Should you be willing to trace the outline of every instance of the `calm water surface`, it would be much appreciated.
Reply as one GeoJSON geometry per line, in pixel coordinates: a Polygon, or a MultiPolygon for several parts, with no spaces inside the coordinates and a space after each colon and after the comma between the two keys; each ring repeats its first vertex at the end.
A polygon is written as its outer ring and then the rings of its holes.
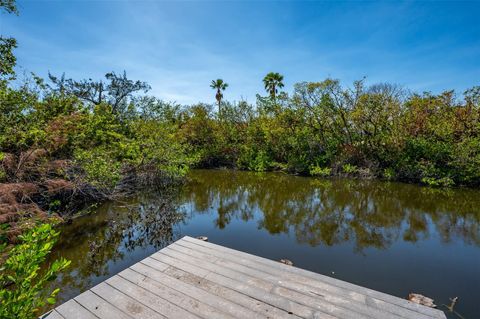
{"type": "MultiPolygon", "coordinates": [[[[345,180],[327,180],[290,176],[278,173],[257,173],[216,170],[198,170],[190,172],[190,181],[179,191],[170,196],[152,194],[135,197],[120,203],[107,203],[99,207],[94,214],[77,219],[70,225],[62,226],[62,238],[53,257],[63,256],[73,261],[69,272],[59,277],[55,283],[63,289],[58,299],[66,300],[104,280],[182,236],[208,236],[211,242],[275,260],[288,257],[297,266],[401,297],[407,296],[409,292],[417,292],[434,298],[437,304],[449,304],[449,298],[459,296],[459,301],[455,309],[467,319],[480,317],[480,191],[461,189],[443,191],[405,184],[371,181],[345,180]]],[[[448,314],[449,318],[460,318],[454,314],[448,314]]]]}

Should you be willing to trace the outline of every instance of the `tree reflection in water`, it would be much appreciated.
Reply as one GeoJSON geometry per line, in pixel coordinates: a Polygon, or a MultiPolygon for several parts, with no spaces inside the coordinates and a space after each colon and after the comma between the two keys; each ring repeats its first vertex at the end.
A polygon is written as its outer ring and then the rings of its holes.
{"type": "Polygon", "coordinates": [[[448,242],[456,238],[473,245],[480,245],[480,195],[478,191],[465,189],[454,189],[442,190],[403,184],[364,180],[327,180],[297,177],[281,174],[199,170],[191,173],[192,181],[187,185],[183,193],[182,202],[193,206],[193,212],[198,213],[216,211],[217,216],[214,222],[217,228],[224,229],[234,218],[246,221],[258,218],[258,228],[263,228],[272,234],[292,232],[300,243],[330,246],[351,240],[358,252],[370,247],[385,249],[398,240],[413,242],[428,238],[434,231],[439,234],[443,242],[448,242]]]}
{"type": "Polygon", "coordinates": [[[176,208],[172,199],[172,191],[160,194],[148,194],[129,199],[122,203],[107,203],[98,208],[93,214],[76,219],[72,224],[63,226],[61,230],[61,238],[51,258],[54,259],[60,255],[72,261],[67,273],[62,274],[52,284],[57,287],[62,287],[61,300],[66,300],[91,287],[157,250],[162,248],[179,238],[179,230],[174,226],[184,220],[184,214],[176,208]]]}

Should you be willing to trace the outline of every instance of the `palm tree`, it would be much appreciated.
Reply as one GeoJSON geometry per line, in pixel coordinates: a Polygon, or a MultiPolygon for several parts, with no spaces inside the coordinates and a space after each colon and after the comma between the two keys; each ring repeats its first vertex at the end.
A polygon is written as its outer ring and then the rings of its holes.
{"type": "Polygon", "coordinates": [[[228,86],[228,84],[221,79],[216,79],[218,80],[212,80],[210,87],[213,89],[217,90],[215,97],[218,103],[218,110],[220,113],[221,109],[221,102],[223,98],[223,95],[222,91],[225,91],[228,86]]]}
{"type": "Polygon", "coordinates": [[[269,93],[273,100],[275,100],[276,96],[277,92],[278,94],[277,88],[281,88],[284,87],[283,80],[283,75],[282,75],[278,73],[270,72],[265,76],[263,80],[265,88],[265,90],[269,93]]]}

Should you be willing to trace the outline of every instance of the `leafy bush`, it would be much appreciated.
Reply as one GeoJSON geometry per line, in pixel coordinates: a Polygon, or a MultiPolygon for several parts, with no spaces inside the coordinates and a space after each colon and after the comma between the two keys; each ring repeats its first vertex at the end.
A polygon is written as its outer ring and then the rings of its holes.
{"type": "Polygon", "coordinates": [[[263,172],[269,170],[272,166],[273,164],[271,160],[267,154],[267,152],[262,150],[256,153],[253,158],[249,161],[247,165],[248,169],[254,171],[259,172],[263,172]]]}
{"type": "Polygon", "coordinates": [[[310,169],[310,175],[314,176],[318,176],[325,177],[330,176],[332,172],[332,169],[328,167],[312,166],[310,169]]]}
{"type": "Polygon", "coordinates": [[[454,186],[455,183],[454,182],[451,178],[447,177],[440,178],[438,179],[431,177],[425,177],[421,179],[421,182],[425,184],[426,185],[433,187],[449,187],[454,186]]]}
{"type": "Polygon", "coordinates": [[[347,174],[354,174],[358,172],[358,170],[357,166],[353,165],[346,163],[348,164],[344,164],[342,167],[343,172],[347,174]]]}
{"type": "Polygon", "coordinates": [[[392,168],[387,168],[385,169],[384,169],[383,173],[383,177],[387,180],[393,180],[395,177],[395,170],[392,168]]]}
{"type": "MultiPolygon", "coordinates": [[[[193,146],[208,168],[218,166],[218,162],[207,159],[222,158],[233,166],[251,170],[265,170],[280,168],[293,173],[316,175],[345,174],[368,178],[375,177],[409,182],[448,185],[480,185],[480,122],[479,87],[468,90],[463,101],[457,99],[453,92],[449,91],[436,95],[430,93],[410,94],[395,85],[385,84],[366,87],[364,81],[356,81],[352,87],[343,87],[338,80],[328,79],[320,82],[296,83],[293,95],[279,94],[275,102],[268,98],[257,97],[256,111],[250,112],[248,117],[238,118],[222,117],[220,121],[208,113],[203,113],[202,125],[197,128],[202,137],[185,141],[193,146]],[[322,168],[337,166],[341,168],[330,173],[322,168]]],[[[192,127],[199,124],[191,118],[179,116],[179,127],[192,127]]]]}
{"type": "Polygon", "coordinates": [[[40,268],[51,251],[59,233],[54,230],[50,224],[44,224],[36,227],[20,236],[21,243],[12,248],[8,253],[8,257],[0,268],[0,318],[34,319],[38,317],[40,308],[48,304],[53,305],[56,301],[56,297],[60,289],[56,289],[50,292],[45,292],[45,285],[49,282],[55,279],[57,274],[67,268],[70,262],[62,258],[58,259],[44,269],[40,268]]]}
{"type": "Polygon", "coordinates": [[[76,151],[74,156],[77,163],[82,167],[86,174],[87,181],[93,185],[103,190],[113,189],[120,179],[121,175],[121,163],[111,152],[104,148],[96,148],[91,150],[85,150],[79,149],[76,151]]]}

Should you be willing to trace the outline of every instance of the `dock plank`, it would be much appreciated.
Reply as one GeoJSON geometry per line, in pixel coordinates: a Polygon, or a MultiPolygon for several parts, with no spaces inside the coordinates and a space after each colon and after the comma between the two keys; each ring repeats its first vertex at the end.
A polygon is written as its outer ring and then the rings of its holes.
{"type": "Polygon", "coordinates": [[[153,293],[158,296],[163,298],[193,313],[194,313],[203,318],[210,319],[208,318],[217,319],[232,319],[233,317],[212,307],[186,295],[179,292],[148,277],[130,269],[126,269],[118,275],[145,289],[153,293]]]}
{"type": "Polygon", "coordinates": [[[168,318],[162,315],[147,307],[130,297],[104,282],[96,286],[91,289],[91,291],[114,306],[133,318],[145,319],[168,318]]]}
{"type": "Polygon", "coordinates": [[[313,281],[321,282],[336,286],[344,289],[371,297],[373,302],[381,301],[412,310],[416,313],[420,313],[434,318],[441,319],[447,318],[442,311],[417,304],[401,298],[360,286],[344,281],[295,267],[289,266],[269,259],[263,258],[211,243],[209,243],[187,236],[178,241],[179,244],[185,241],[201,246],[219,251],[233,259],[238,260],[243,258],[251,261],[257,263],[289,273],[291,273],[306,277],[313,281]]]}
{"type": "Polygon", "coordinates": [[[68,319],[98,319],[98,317],[97,317],[79,304],[74,300],[72,299],[61,305],[55,309],[63,318],[68,319]]]}
{"type": "Polygon", "coordinates": [[[174,267],[171,267],[164,272],[187,283],[194,284],[198,287],[210,292],[221,297],[241,305],[247,308],[265,315],[264,316],[282,319],[298,319],[299,317],[282,309],[277,308],[268,304],[261,302],[254,298],[218,284],[204,278],[202,278],[174,267]]]}
{"type": "Polygon", "coordinates": [[[120,276],[115,276],[105,281],[111,286],[117,289],[145,306],[150,308],[168,318],[200,319],[201,318],[172,303],[163,298],[158,296],[143,288],[127,280],[120,276]]]}
{"type": "MultiPolygon", "coordinates": [[[[390,318],[402,318],[410,316],[420,319],[427,319],[432,317],[406,308],[400,308],[397,306],[356,292],[352,292],[342,288],[321,282],[313,281],[309,278],[292,273],[285,272],[268,266],[241,258],[231,259],[227,259],[224,253],[213,250],[202,246],[196,245],[186,241],[180,240],[169,248],[195,257],[204,259],[225,267],[269,281],[278,285],[301,293],[314,298],[322,298],[338,306],[343,306],[349,309],[353,309],[357,312],[367,314],[373,318],[385,319],[390,318]]],[[[287,291],[275,288],[277,292],[289,293],[287,291]]]]}
{"type": "Polygon", "coordinates": [[[106,301],[90,291],[86,291],[73,299],[96,316],[101,319],[130,319],[131,317],[123,313],[123,312],[107,302],[106,301]]]}
{"type": "MultiPolygon", "coordinates": [[[[226,287],[230,288],[244,294],[252,297],[263,302],[303,318],[309,318],[314,312],[312,308],[300,304],[288,299],[268,293],[269,289],[264,289],[263,285],[258,285],[258,280],[251,280],[245,276],[240,276],[236,277],[235,273],[227,271],[228,276],[214,272],[209,272],[204,278],[226,287]]],[[[196,260],[184,258],[179,254],[162,255],[163,251],[159,255],[159,253],[152,255],[152,257],[161,261],[168,263],[172,266],[177,266],[181,267],[183,263],[187,263],[191,272],[195,275],[201,276],[201,274],[206,270],[196,265],[196,260]],[[171,258],[174,255],[180,259],[171,258]]],[[[209,268],[208,264],[203,264],[203,266],[209,268]]],[[[187,269],[185,266],[183,269],[187,269]]]]}
{"type": "Polygon", "coordinates": [[[56,310],[52,310],[51,312],[43,316],[41,319],[64,319],[64,317],[59,314],[56,310]]]}
{"type": "Polygon", "coordinates": [[[447,319],[442,311],[419,305],[397,297],[333,278],[207,242],[202,241],[186,236],[61,305],[41,318],[56,319],[154,319],[160,318],[203,319],[230,319],[234,318],[251,319],[273,318],[290,319],[447,319]]]}
{"type": "Polygon", "coordinates": [[[247,319],[252,318],[266,318],[254,312],[249,309],[207,292],[193,285],[185,283],[179,280],[160,272],[153,272],[149,266],[155,267],[155,263],[150,262],[147,264],[137,264],[132,267],[132,269],[157,281],[170,286],[183,293],[207,304],[215,308],[226,312],[236,318],[243,318],[247,319]]]}
{"type": "MultiPolygon", "coordinates": [[[[355,317],[359,318],[392,319],[403,319],[400,316],[378,310],[363,303],[330,294],[324,291],[318,291],[316,296],[303,295],[304,289],[316,290],[312,288],[299,289],[302,293],[283,288],[277,287],[272,292],[285,298],[332,315],[339,315],[340,317],[351,318],[355,317]]],[[[206,266],[210,269],[215,269],[213,265],[208,265],[209,263],[220,264],[222,268],[234,270],[237,274],[230,278],[235,278],[241,275],[245,281],[251,281],[258,280],[268,282],[276,285],[289,287],[288,281],[281,280],[264,272],[228,261],[222,263],[220,259],[212,259],[207,256],[186,248],[179,249],[179,245],[172,245],[170,248],[175,251],[184,253],[192,258],[195,264],[199,264],[199,260],[205,260],[206,266]]],[[[272,291],[269,287],[266,291],[272,291]]]]}
{"type": "MultiPolygon", "coordinates": [[[[164,273],[180,280],[188,284],[196,285],[195,287],[200,288],[221,298],[230,301],[243,307],[241,309],[249,309],[259,313],[268,318],[291,318],[289,319],[299,318],[293,313],[283,309],[275,307],[269,304],[259,301],[259,299],[244,294],[201,277],[197,274],[196,269],[201,271],[202,269],[189,265],[177,262],[174,267],[167,269],[164,273]]],[[[152,279],[165,274],[156,274],[150,269],[145,270],[145,267],[141,272],[148,271],[152,279]]],[[[307,317],[311,314],[311,310],[306,308],[305,312],[307,317]]],[[[257,317],[257,315],[247,313],[245,313],[246,317],[257,317]]],[[[148,265],[155,269],[156,263],[150,264],[148,265]]],[[[242,313],[235,315],[238,316],[243,316],[244,310],[242,310],[242,313]]],[[[208,299],[209,303],[212,300],[208,299]]],[[[135,265],[137,268],[139,265],[135,265]]]]}

